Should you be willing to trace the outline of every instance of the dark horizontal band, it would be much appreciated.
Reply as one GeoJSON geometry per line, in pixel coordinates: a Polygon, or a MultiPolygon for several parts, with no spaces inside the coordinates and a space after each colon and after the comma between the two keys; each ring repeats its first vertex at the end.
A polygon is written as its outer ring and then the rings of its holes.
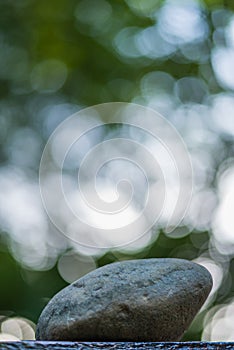
{"type": "Polygon", "coordinates": [[[118,350],[145,350],[162,349],[173,350],[202,349],[206,350],[221,349],[234,349],[234,342],[160,342],[95,342],[58,342],[36,341],[22,341],[20,342],[0,342],[0,349],[9,350],[30,350],[34,349],[39,350],[45,349],[52,350],[72,350],[76,349],[79,350],[118,350]]]}

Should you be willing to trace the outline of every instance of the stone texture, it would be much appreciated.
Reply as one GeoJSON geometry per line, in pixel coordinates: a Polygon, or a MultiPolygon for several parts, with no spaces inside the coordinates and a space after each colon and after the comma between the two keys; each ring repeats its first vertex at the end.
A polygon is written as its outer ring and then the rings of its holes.
{"type": "Polygon", "coordinates": [[[38,340],[107,341],[175,341],[180,339],[186,330],[206,299],[212,287],[212,277],[204,267],[183,259],[145,259],[120,262],[104,266],[88,274],[64,289],[54,296],[42,313],[39,319],[36,336],[38,340]]]}
{"type": "Polygon", "coordinates": [[[58,341],[60,342],[48,341],[32,341],[6,342],[0,342],[0,349],[3,350],[111,350],[177,350],[229,350],[234,349],[234,342],[168,342],[102,342],[67,342],[58,341]]]}

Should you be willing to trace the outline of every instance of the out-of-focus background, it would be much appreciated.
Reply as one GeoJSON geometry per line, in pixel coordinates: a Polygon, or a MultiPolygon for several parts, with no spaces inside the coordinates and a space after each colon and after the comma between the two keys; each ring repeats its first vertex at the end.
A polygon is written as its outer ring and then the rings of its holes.
{"type": "MultiPolygon", "coordinates": [[[[233,1],[157,0],[59,0],[53,1],[39,0],[1,0],[0,5],[0,162],[0,316],[1,328],[0,339],[33,339],[35,324],[42,309],[56,292],[83,275],[99,266],[119,260],[154,257],[176,257],[190,259],[203,265],[212,273],[214,284],[211,295],[185,336],[184,340],[234,340],[234,214],[234,28],[234,5],[233,1]],[[56,127],[69,116],[85,107],[100,103],[115,101],[133,102],[153,108],[164,115],[178,130],[186,143],[190,153],[194,171],[194,192],[190,209],[185,222],[171,235],[164,234],[164,225],[159,225],[138,244],[123,248],[111,248],[111,241],[106,249],[90,249],[69,240],[58,232],[48,219],[41,200],[38,182],[38,173],[41,155],[47,140],[56,127]]],[[[61,142],[55,142],[52,157],[59,157],[61,142]]],[[[53,187],[53,176],[48,184],[48,190],[53,187]]],[[[87,141],[82,147],[87,148],[87,141]]]]}

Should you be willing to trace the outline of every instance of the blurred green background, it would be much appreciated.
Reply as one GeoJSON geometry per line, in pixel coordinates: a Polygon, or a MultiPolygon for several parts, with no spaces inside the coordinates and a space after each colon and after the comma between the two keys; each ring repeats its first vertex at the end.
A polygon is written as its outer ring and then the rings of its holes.
{"type": "Polygon", "coordinates": [[[97,267],[112,262],[125,259],[157,257],[177,257],[197,261],[208,268],[214,278],[214,287],[209,299],[185,336],[185,340],[234,340],[233,318],[234,302],[234,215],[234,94],[234,3],[230,1],[210,1],[108,0],[39,0],[0,0],[0,138],[0,314],[3,320],[17,316],[36,322],[43,308],[54,294],[77,278],[97,267]],[[116,101],[133,102],[153,108],[164,115],[177,129],[185,141],[190,152],[194,171],[194,193],[189,214],[186,220],[174,236],[165,235],[163,225],[155,228],[155,233],[148,241],[134,249],[111,249],[94,252],[82,249],[58,233],[47,218],[41,202],[38,183],[38,173],[41,155],[47,139],[60,122],[81,109],[95,104],[116,101]]]}

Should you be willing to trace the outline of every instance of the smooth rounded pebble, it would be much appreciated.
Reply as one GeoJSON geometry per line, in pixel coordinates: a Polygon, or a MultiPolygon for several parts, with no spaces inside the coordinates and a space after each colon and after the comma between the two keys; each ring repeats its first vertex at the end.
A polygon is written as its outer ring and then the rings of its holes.
{"type": "Polygon", "coordinates": [[[205,301],[212,287],[212,279],[210,273],[202,266],[186,260],[169,258],[167,259],[149,259],[125,261],[111,264],[95,270],[70,285],[55,295],[45,308],[40,316],[37,328],[36,336],[37,340],[98,341],[179,341],[205,301]]]}

